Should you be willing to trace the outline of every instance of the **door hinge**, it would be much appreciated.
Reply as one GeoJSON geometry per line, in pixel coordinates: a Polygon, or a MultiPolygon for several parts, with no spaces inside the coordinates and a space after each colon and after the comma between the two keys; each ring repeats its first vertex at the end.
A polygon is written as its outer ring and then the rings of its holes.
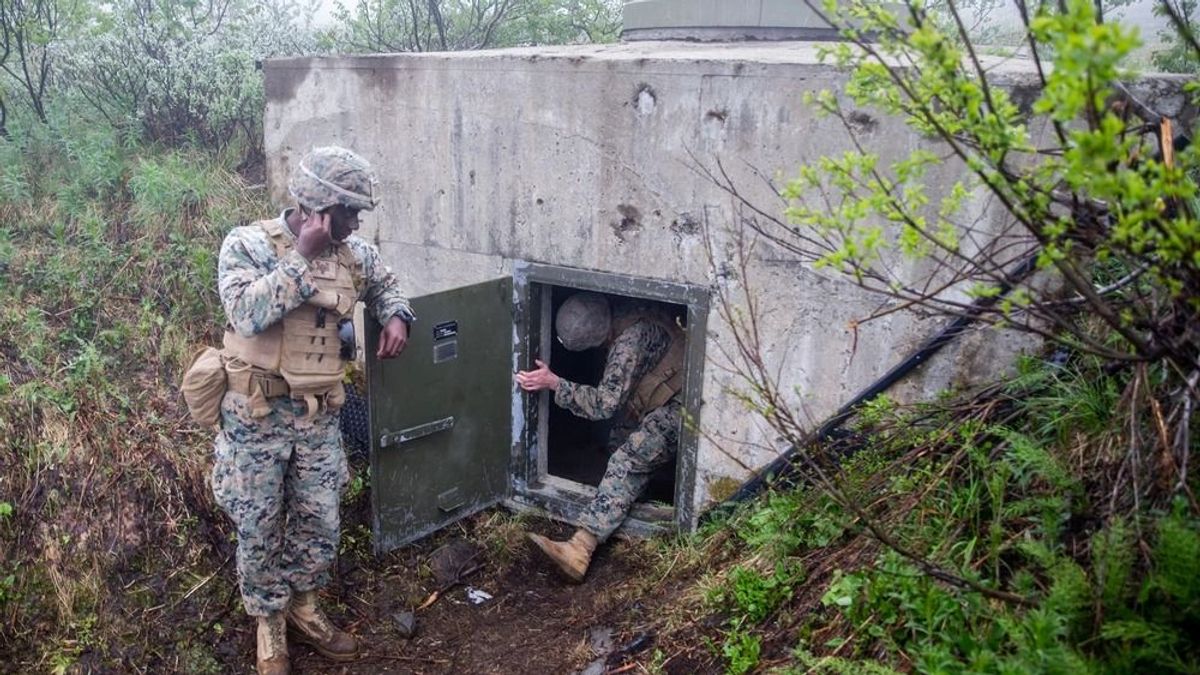
{"type": "Polygon", "coordinates": [[[394,445],[399,445],[434,433],[452,428],[456,422],[453,416],[393,432],[384,430],[379,439],[379,447],[384,448],[394,445]]]}

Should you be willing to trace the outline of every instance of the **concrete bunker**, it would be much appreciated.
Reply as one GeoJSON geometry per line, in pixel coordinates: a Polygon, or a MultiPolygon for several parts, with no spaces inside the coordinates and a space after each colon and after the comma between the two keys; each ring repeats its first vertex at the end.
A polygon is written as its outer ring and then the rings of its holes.
{"type": "MultiPolygon", "coordinates": [[[[394,548],[495,503],[570,521],[586,499],[596,470],[572,465],[570,432],[560,429],[547,398],[521,395],[512,376],[552,349],[551,314],[567,289],[585,289],[677,307],[688,329],[686,406],[690,416],[667,489],[671,499],[634,513],[626,529],[694,528],[699,515],[785,451],[773,429],[747,410],[735,378],[719,362],[737,338],[716,298],[734,299],[730,312],[744,311],[748,295],[758,299],[762,363],[815,426],[881,378],[945,325],[939,318],[891,311],[880,321],[858,322],[880,309],[880,299],[844,277],[793,257],[768,243],[746,251],[736,227],[754,215],[704,174],[721,168],[751,202],[782,211],[777,188],[798,166],[854,147],[839,121],[818,115],[804,101],[809,92],[845,90],[847,73],[820,61],[819,46],[804,42],[697,43],[641,41],[624,44],[277,60],[264,63],[267,97],[264,146],[272,197],[284,204],[290,165],[313,145],[335,143],[354,148],[376,164],[385,201],[364,219],[363,236],[374,241],[411,296],[419,319],[400,361],[368,364],[372,431],[371,483],[377,550],[394,548]]],[[[1011,333],[981,331],[955,341],[887,391],[898,401],[926,399],[954,385],[994,376],[1032,341],[1011,333]]],[[[859,135],[886,164],[938,145],[896,120],[865,110],[852,111],[859,135]]],[[[978,237],[1003,234],[1010,223],[979,193],[964,205],[978,237]]],[[[1038,86],[1037,72],[1016,61],[996,64],[997,82],[1016,91],[1038,86]]],[[[951,161],[929,168],[930,203],[937,203],[964,167],[951,161]]],[[[1153,82],[1135,85],[1156,102],[1174,95],[1177,85],[1156,90],[1153,82]]],[[[597,446],[606,429],[579,432],[597,446]]],[[[925,271],[914,266],[903,272],[919,279],[925,271]]]]}
{"type": "MultiPolygon", "coordinates": [[[[696,166],[718,159],[751,199],[767,206],[779,200],[766,176],[851,147],[843,128],[804,105],[805,92],[844,87],[845,74],[820,62],[817,46],[802,42],[724,44],[633,42],[622,44],[471,52],[277,60],[263,64],[269,90],[281,93],[268,101],[264,141],[271,193],[282,204],[290,165],[314,144],[336,143],[354,148],[376,164],[384,201],[364,219],[362,235],[373,241],[412,297],[418,318],[403,358],[371,371],[372,479],[377,549],[392,549],[490,505],[504,503],[570,521],[592,486],[560,469],[549,429],[549,404],[520,398],[512,374],[530,368],[533,354],[552,353],[548,327],[557,288],[584,288],[687,308],[691,426],[677,454],[670,510],[639,508],[626,529],[694,529],[699,515],[783,451],[774,432],[747,410],[728,371],[716,362],[734,341],[734,329],[715,312],[717,292],[736,299],[753,292],[760,299],[763,358],[815,421],[827,417],[941,326],[936,319],[898,315],[851,330],[848,326],[877,308],[879,299],[834,274],[762,246],[743,262],[734,226],[749,215],[696,166]],[[647,85],[654,91],[654,109],[645,115],[632,101],[647,85]]],[[[965,360],[956,345],[894,391],[898,399],[928,397],[957,379],[956,363],[965,360]]],[[[871,133],[885,162],[929,142],[894,120],[881,119],[871,133]]],[[[956,166],[933,169],[932,184],[952,184],[956,166]]],[[[995,364],[1021,346],[999,347],[995,364]]]]}

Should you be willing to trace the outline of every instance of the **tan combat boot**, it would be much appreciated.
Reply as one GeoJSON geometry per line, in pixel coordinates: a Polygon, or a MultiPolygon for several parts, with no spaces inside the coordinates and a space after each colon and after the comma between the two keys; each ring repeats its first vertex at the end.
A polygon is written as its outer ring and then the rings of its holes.
{"type": "Polygon", "coordinates": [[[283,612],[276,612],[267,616],[257,618],[257,652],[256,665],[258,675],[286,675],[290,674],[290,668],[286,637],[286,626],[283,612]]]}
{"type": "Polygon", "coordinates": [[[597,537],[586,530],[578,529],[570,539],[564,542],[555,542],[537,534],[529,533],[528,538],[547,556],[556,563],[560,570],[573,582],[578,583],[583,580],[598,542],[597,537]]]}
{"type": "Polygon", "coordinates": [[[287,622],[294,630],[294,635],[298,641],[308,644],[323,656],[334,661],[349,661],[358,658],[358,644],[355,638],[332,624],[322,611],[317,606],[317,590],[295,593],[287,613],[287,622]]]}

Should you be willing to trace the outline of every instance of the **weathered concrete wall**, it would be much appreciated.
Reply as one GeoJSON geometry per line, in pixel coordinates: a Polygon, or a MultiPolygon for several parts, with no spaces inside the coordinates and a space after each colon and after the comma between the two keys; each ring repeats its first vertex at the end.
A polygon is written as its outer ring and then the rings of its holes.
{"type": "MultiPolygon", "coordinates": [[[[506,275],[516,259],[718,287],[738,296],[747,286],[759,296],[765,354],[784,387],[796,391],[806,415],[817,422],[888,370],[941,324],[899,312],[852,330],[853,323],[879,308],[881,300],[834,274],[817,271],[760,244],[743,279],[731,230],[747,213],[697,169],[719,161],[753,202],[782,210],[767,181],[787,178],[802,162],[848,150],[848,138],[838,122],[816,116],[802,100],[806,92],[841,88],[846,75],[817,62],[815,45],[800,43],[709,45],[641,42],[622,45],[272,61],[265,65],[268,99],[265,142],[272,193],[283,202],[288,167],[313,144],[339,143],[359,150],[379,168],[385,202],[365,219],[364,234],[378,242],[383,255],[414,296],[506,275]]],[[[701,507],[753,468],[766,464],[779,446],[774,434],[745,411],[727,389],[741,384],[715,364],[707,368],[700,424],[708,435],[699,449],[696,504],[701,507]]],[[[968,376],[991,376],[1009,360],[1017,344],[989,333],[960,341],[898,389],[905,398],[927,396],[968,376]]],[[[895,121],[863,112],[864,141],[886,161],[899,159],[926,142],[895,121]]],[[[708,358],[719,362],[731,345],[730,330],[714,307],[709,326],[708,358]]],[[[958,168],[948,166],[931,176],[931,184],[951,185],[958,168]]],[[[1014,70],[1013,85],[1029,86],[1029,78],[1014,70]]],[[[986,203],[972,205],[988,223],[986,203]]]]}

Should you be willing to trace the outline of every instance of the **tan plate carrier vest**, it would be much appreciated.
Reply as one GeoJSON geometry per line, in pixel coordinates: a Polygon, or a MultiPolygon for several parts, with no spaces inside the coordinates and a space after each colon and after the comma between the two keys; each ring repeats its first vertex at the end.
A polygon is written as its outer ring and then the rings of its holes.
{"type": "Polygon", "coordinates": [[[686,336],[683,330],[671,316],[665,313],[648,310],[638,310],[615,320],[613,335],[618,336],[638,321],[645,320],[660,326],[665,329],[670,337],[670,342],[662,358],[638,381],[630,395],[626,405],[629,413],[634,420],[640,421],[644,415],[662,406],[683,389],[686,336]]]}
{"type": "MultiPolygon", "coordinates": [[[[285,394],[306,401],[309,417],[322,408],[331,411],[340,407],[346,399],[343,382],[345,362],[339,356],[338,322],[341,318],[350,316],[359,294],[358,287],[361,283],[360,264],[348,245],[335,243],[322,255],[309,263],[319,291],[259,334],[245,338],[228,326],[224,335],[224,352],[231,389],[249,395],[252,417],[262,417],[270,412],[266,398],[285,394]]],[[[294,238],[287,232],[282,219],[256,222],[267,234],[280,261],[294,247],[294,238]]]]}

